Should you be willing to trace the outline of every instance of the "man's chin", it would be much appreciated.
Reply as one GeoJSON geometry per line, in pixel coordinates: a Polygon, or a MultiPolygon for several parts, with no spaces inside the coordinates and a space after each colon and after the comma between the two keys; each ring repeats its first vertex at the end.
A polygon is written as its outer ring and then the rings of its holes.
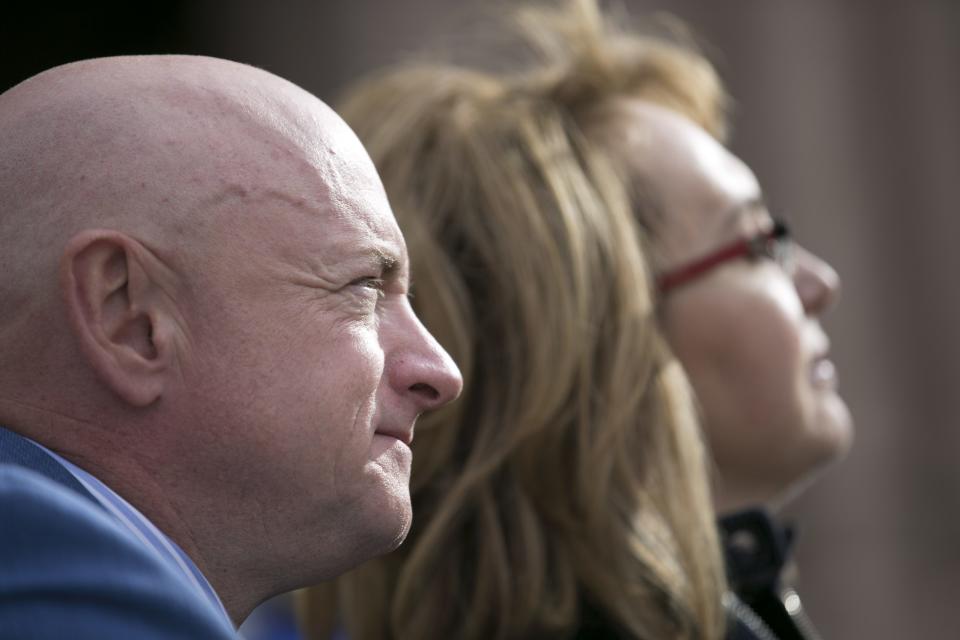
{"type": "Polygon", "coordinates": [[[341,553],[326,569],[323,580],[330,579],[353,569],[369,560],[387,554],[399,547],[409,532],[412,520],[412,511],[408,497],[393,495],[389,495],[375,501],[369,501],[360,507],[356,505],[352,515],[354,521],[349,530],[339,531],[343,544],[341,553]]]}
{"type": "MultiPolygon", "coordinates": [[[[374,462],[379,473],[377,491],[381,494],[367,506],[366,521],[369,528],[372,543],[378,547],[374,553],[378,556],[393,550],[403,542],[409,532],[412,522],[412,508],[409,487],[410,475],[409,456],[397,458],[394,451],[386,451],[374,462]]],[[[408,451],[406,445],[401,445],[408,451]]]]}
{"type": "Polygon", "coordinates": [[[404,541],[408,535],[412,524],[412,508],[406,512],[406,518],[398,529],[397,533],[390,545],[385,549],[384,553],[390,552],[398,548],[404,541]]]}
{"type": "Polygon", "coordinates": [[[387,503],[372,513],[368,514],[365,549],[358,555],[366,556],[359,560],[359,564],[372,558],[390,553],[399,547],[406,538],[410,530],[412,521],[412,510],[408,496],[402,496],[391,495],[387,503]]]}

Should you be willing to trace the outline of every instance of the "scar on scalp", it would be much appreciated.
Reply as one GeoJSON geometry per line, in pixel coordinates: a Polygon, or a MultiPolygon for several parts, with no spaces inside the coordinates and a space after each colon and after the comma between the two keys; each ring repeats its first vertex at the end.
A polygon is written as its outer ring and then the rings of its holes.
{"type": "Polygon", "coordinates": [[[227,201],[236,199],[241,200],[248,198],[250,190],[241,184],[233,183],[227,185],[204,201],[203,205],[206,207],[215,207],[227,201]]]}
{"type": "Polygon", "coordinates": [[[308,209],[310,208],[306,200],[302,197],[292,196],[276,189],[270,189],[265,194],[266,197],[272,197],[280,200],[298,209],[308,209]]]}

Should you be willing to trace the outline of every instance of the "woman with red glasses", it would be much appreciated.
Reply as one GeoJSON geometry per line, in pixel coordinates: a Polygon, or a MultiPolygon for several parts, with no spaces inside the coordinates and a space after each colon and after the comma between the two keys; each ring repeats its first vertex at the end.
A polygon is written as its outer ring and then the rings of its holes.
{"type": "Polygon", "coordinates": [[[650,257],[657,271],[658,313],[665,336],[693,386],[715,466],[713,492],[733,595],[727,601],[740,617],[780,639],[817,637],[795,590],[780,577],[789,559],[792,532],[777,525],[768,515],[812,480],[818,470],[842,456],[852,443],[852,423],[847,407],[837,392],[837,376],[820,318],[837,299],[840,283],[836,272],[823,260],[793,242],[784,222],[772,218],[753,172],[702,128],[681,113],[638,98],[619,98],[605,105],[598,135],[629,181],[644,188],[644,196],[635,201],[636,210],[649,235],[650,257]]]}
{"type": "Polygon", "coordinates": [[[710,63],[685,46],[612,27],[592,0],[570,0],[550,10],[536,5],[518,16],[539,56],[522,70],[496,72],[424,62],[389,69],[357,84],[339,110],[362,139],[376,164],[409,246],[418,315],[462,368],[465,388],[459,402],[420,421],[413,447],[414,527],[401,549],[308,596],[307,633],[321,639],[338,599],[340,623],[352,640],[464,638],[790,639],[813,637],[796,595],[778,578],[790,541],[765,515],[818,469],[847,450],[852,430],[818,318],[837,297],[838,277],[827,264],[792,243],[783,224],[772,218],[753,173],[723,146],[726,96],[710,63]],[[714,463],[705,461],[686,380],[691,382],[714,463]]]}
{"type": "Polygon", "coordinates": [[[847,407],[836,392],[837,376],[829,355],[829,341],[818,320],[838,297],[839,277],[826,262],[792,242],[784,222],[772,218],[753,172],[705,130],[680,113],[642,99],[621,98],[606,105],[598,134],[633,184],[644,185],[647,201],[635,207],[649,233],[650,253],[657,275],[659,317],[667,339],[693,385],[717,468],[713,500],[721,515],[755,505],[775,506],[791,496],[813,472],[846,452],[853,432],[847,407]]]}

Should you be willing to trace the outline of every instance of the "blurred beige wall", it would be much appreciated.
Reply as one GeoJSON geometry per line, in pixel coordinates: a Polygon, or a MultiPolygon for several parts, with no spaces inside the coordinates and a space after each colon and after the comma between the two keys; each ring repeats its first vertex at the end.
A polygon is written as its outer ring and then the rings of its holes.
{"type": "MultiPolygon", "coordinates": [[[[845,280],[841,305],[826,319],[842,386],[857,423],[857,444],[850,458],[827,473],[787,510],[802,523],[799,551],[804,599],[826,638],[934,638],[955,635],[952,608],[960,599],[960,432],[956,428],[960,390],[960,272],[958,188],[960,181],[960,3],[953,0],[874,1],[852,0],[678,0],[624,2],[633,12],[670,11],[687,20],[716,53],[715,58],[737,101],[733,148],[758,172],[774,208],[787,214],[802,242],[834,264],[845,280]]],[[[194,28],[217,41],[221,54],[256,63],[297,82],[329,100],[356,75],[440,40],[448,50],[457,50],[456,31],[467,26],[482,1],[388,0],[233,2],[228,14],[213,0],[194,4],[194,28]]]]}

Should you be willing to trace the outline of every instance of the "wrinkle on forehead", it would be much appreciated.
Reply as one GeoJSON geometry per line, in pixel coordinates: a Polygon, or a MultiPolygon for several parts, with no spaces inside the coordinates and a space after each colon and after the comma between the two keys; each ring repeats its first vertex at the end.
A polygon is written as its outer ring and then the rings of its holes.
{"type": "Polygon", "coordinates": [[[205,268],[221,274],[248,274],[258,281],[262,275],[277,281],[290,281],[325,288],[337,288],[360,276],[398,275],[402,281],[406,273],[406,256],[405,245],[384,197],[371,202],[352,193],[320,202],[295,190],[253,187],[227,183],[222,190],[203,202],[202,207],[219,210],[217,214],[206,218],[226,222],[213,225],[207,234],[210,240],[202,261],[205,268]]]}
{"type": "Polygon", "coordinates": [[[0,294],[17,283],[27,288],[30,278],[49,278],[65,240],[82,228],[103,227],[122,230],[175,259],[198,230],[213,223],[211,214],[228,210],[227,202],[258,194],[296,205],[309,200],[326,205],[324,213],[340,215],[355,203],[349,192],[382,190],[367,156],[349,129],[330,109],[298,87],[258,69],[226,61],[186,56],[154,56],[93,60],[60,67],[25,82],[0,96],[0,251],[13,270],[0,275],[0,294]]]}

